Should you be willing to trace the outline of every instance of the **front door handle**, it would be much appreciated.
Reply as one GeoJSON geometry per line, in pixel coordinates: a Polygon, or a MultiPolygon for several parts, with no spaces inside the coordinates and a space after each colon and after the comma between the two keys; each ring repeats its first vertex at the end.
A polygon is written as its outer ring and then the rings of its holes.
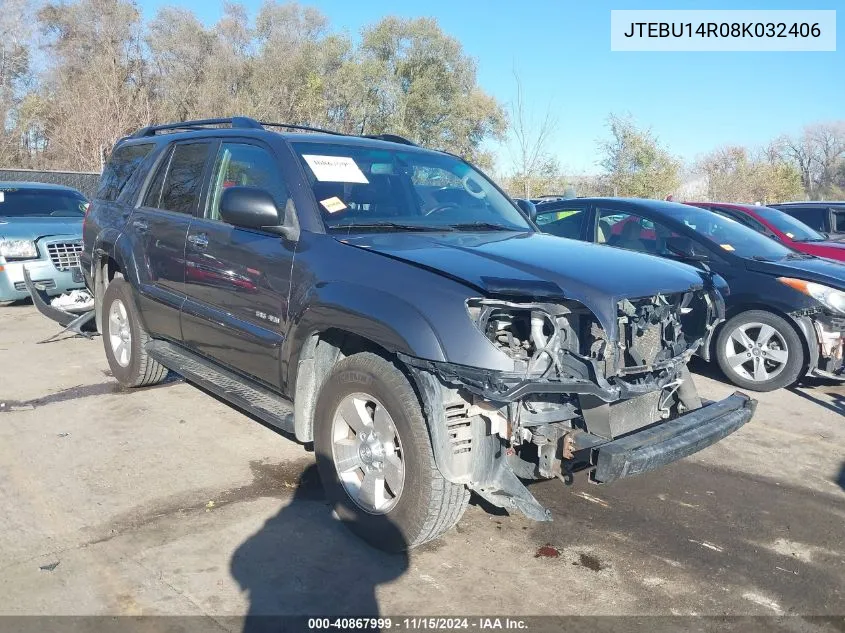
{"type": "Polygon", "coordinates": [[[192,234],[187,237],[187,241],[192,244],[195,248],[200,249],[205,249],[208,245],[208,239],[205,234],[199,233],[201,234],[192,234]]]}
{"type": "Polygon", "coordinates": [[[149,229],[149,225],[147,221],[142,219],[137,219],[132,222],[133,228],[137,231],[141,233],[147,232],[149,229]]]}

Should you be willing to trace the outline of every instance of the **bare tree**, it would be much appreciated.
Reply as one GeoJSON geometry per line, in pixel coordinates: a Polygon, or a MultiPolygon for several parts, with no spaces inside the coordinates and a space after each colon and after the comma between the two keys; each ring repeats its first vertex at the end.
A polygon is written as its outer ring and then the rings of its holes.
{"type": "Polygon", "coordinates": [[[845,158],[845,122],[838,121],[829,123],[818,123],[805,127],[801,135],[796,137],[790,136],[781,137],[778,142],[783,157],[793,163],[800,172],[805,195],[811,199],[839,195],[838,181],[845,158]]]}
{"type": "MultiPolygon", "coordinates": [[[[538,194],[538,189],[560,180],[560,169],[558,163],[551,154],[549,146],[558,128],[558,121],[552,112],[550,103],[541,118],[537,120],[527,111],[521,78],[518,72],[514,69],[513,73],[516,85],[516,96],[510,108],[510,142],[508,146],[514,166],[511,189],[521,188],[521,197],[528,198],[538,194]]],[[[542,193],[553,193],[549,191],[542,193]]]]}

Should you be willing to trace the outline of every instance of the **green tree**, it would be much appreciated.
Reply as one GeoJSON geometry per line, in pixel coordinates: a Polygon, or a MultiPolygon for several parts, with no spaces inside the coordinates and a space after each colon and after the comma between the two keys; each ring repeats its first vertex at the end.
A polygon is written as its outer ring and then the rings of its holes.
{"type": "Polygon", "coordinates": [[[675,191],[680,183],[680,162],[663,147],[650,129],[639,129],[631,117],[610,114],[607,124],[611,134],[611,139],[599,142],[599,150],[602,157],[598,164],[605,170],[605,180],[612,193],[619,196],[651,198],[663,198],[675,191]]]}
{"type": "Polygon", "coordinates": [[[464,53],[461,44],[454,38],[445,34],[434,19],[425,18],[413,19],[388,17],[363,31],[359,60],[363,65],[370,92],[361,128],[367,133],[395,133],[406,136],[426,146],[453,152],[488,166],[492,161],[482,148],[487,139],[502,137],[506,128],[506,117],[501,105],[477,85],[475,61],[464,53]]]}
{"type": "Polygon", "coordinates": [[[768,203],[800,197],[803,189],[801,173],[796,166],[784,161],[773,151],[758,152],[756,156],[746,148],[741,146],[725,146],[710,153],[699,162],[700,171],[706,175],[709,199],[729,202],[757,202],[768,203]]]}

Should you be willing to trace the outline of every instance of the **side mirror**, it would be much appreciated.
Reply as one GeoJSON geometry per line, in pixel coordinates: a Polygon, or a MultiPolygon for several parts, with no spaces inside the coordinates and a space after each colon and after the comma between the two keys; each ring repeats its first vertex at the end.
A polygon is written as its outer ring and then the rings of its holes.
{"type": "Polygon", "coordinates": [[[525,215],[533,222],[536,220],[537,212],[536,205],[529,200],[525,199],[517,198],[515,202],[525,215]]]}
{"type": "Polygon", "coordinates": [[[280,235],[291,241],[299,240],[300,231],[295,206],[292,199],[288,199],[282,218],[274,199],[269,192],[261,188],[238,186],[234,186],[224,190],[220,204],[220,215],[222,220],[232,225],[244,228],[260,229],[280,235]]]}
{"type": "Polygon", "coordinates": [[[251,187],[234,186],[224,190],[221,199],[219,208],[221,217],[225,222],[239,227],[256,229],[261,228],[278,226],[280,218],[278,209],[274,200],[270,193],[263,189],[251,187]]]}

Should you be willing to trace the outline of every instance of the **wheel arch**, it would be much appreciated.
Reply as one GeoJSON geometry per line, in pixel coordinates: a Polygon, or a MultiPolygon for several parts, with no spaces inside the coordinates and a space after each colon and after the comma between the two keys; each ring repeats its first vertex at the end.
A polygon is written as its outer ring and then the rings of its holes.
{"type": "Polygon", "coordinates": [[[294,409],[294,429],[297,440],[304,442],[312,442],[314,437],[314,415],[318,395],[327,375],[335,364],[344,358],[360,352],[369,352],[380,356],[393,363],[407,375],[407,371],[403,364],[397,360],[397,356],[375,340],[359,333],[335,327],[331,327],[323,330],[311,332],[301,346],[288,391],[293,395],[294,409]]]}
{"type": "Polygon", "coordinates": [[[102,299],[109,284],[118,273],[122,276],[134,287],[134,282],[137,278],[137,272],[131,255],[126,254],[121,247],[121,240],[119,235],[113,244],[109,244],[101,237],[92,257],[92,283],[95,301],[95,316],[98,332],[102,333],[102,299]]]}

